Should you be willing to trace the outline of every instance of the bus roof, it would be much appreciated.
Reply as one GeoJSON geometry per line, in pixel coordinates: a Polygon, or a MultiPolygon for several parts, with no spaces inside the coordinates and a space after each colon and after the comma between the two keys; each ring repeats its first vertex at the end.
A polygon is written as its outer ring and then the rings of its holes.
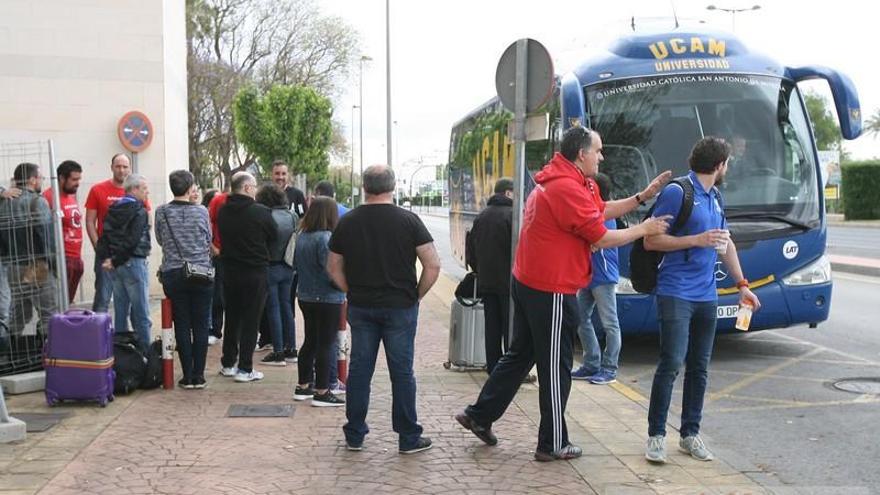
{"type": "Polygon", "coordinates": [[[750,50],[734,35],[720,31],[708,30],[699,30],[689,27],[669,31],[645,33],[634,33],[617,39],[609,46],[607,51],[588,59],[573,71],[583,87],[608,80],[638,77],[698,73],[743,73],[785,77],[785,68],[768,57],[750,50]]]}

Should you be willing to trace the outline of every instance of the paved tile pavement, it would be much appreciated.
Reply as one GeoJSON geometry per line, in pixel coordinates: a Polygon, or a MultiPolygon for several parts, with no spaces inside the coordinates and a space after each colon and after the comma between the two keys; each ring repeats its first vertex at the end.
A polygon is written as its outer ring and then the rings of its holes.
{"type": "MultiPolygon", "coordinates": [[[[390,381],[381,357],[374,381],[369,421],[371,429],[362,452],[346,452],[341,431],[345,408],[315,408],[298,401],[290,418],[225,418],[229,404],[290,404],[297,368],[260,367],[267,377],[263,382],[243,384],[215,375],[219,360],[219,346],[210,348],[208,388],[202,391],[144,391],[118,399],[105,409],[85,404],[59,406],[74,415],[46,433],[30,434],[23,443],[0,446],[0,495],[21,494],[143,493],[182,494],[344,493],[355,489],[358,493],[435,494],[546,493],[551,494],[732,493],[771,493],[722,460],[704,464],[670,450],[670,463],[661,467],[649,465],[643,458],[646,407],[623,386],[604,387],[575,382],[567,409],[571,440],[584,448],[585,456],[570,462],[539,463],[533,460],[538,418],[538,385],[524,385],[503,419],[495,425],[500,444],[489,448],[459,426],[451,417],[476,397],[485,375],[481,372],[465,373],[445,370],[449,305],[454,282],[444,277],[422,304],[416,358],[419,415],[427,436],[434,440],[434,449],[411,456],[399,456],[390,418],[390,381]]],[[[46,411],[41,393],[8,398],[12,411],[46,411]]]]}

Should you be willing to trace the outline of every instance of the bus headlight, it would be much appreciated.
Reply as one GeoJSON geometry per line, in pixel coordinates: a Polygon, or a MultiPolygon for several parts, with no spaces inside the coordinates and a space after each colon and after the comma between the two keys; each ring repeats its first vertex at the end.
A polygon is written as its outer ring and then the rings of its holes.
{"type": "Polygon", "coordinates": [[[829,282],[832,280],[832,273],[830,260],[826,255],[822,255],[818,260],[804,268],[795,272],[787,277],[783,278],[783,283],[790,286],[797,286],[817,284],[829,282]]]}
{"type": "Polygon", "coordinates": [[[616,293],[621,294],[626,294],[630,295],[639,294],[633,287],[631,280],[625,277],[620,276],[616,288],[616,293]]]}

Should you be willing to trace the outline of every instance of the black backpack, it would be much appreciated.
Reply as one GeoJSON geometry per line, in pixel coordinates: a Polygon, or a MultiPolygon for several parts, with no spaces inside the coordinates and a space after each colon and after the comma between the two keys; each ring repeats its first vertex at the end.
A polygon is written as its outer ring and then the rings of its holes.
{"type": "MultiPolygon", "coordinates": [[[[633,244],[630,254],[630,279],[635,290],[640,293],[651,294],[657,285],[658,268],[663,259],[663,252],[645,250],[643,238],[638,238],[633,244]]],[[[674,178],[670,183],[678,184],[684,190],[680,211],[675,221],[668,232],[671,236],[681,230],[689,219],[693,209],[694,197],[694,185],[687,176],[674,178]]],[[[643,220],[652,216],[656,207],[656,202],[649,210],[643,220]]]]}
{"type": "Polygon", "coordinates": [[[139,349],[137,335],[133,332],[115,333],[113,337],[114,368],[115,374],[114,393],[123,395],[127,394],[140,387],[147,369],[147,360],[139,349]]]}
{"type": "Polygon", "coordinates": [[[162,353],[163,347],[161,339],[157,339],[149,346],[146,358],[146,363],[144,376],[140,384],[140,388],[147,389],[151,389],[158,388],[163,382],[163,370],[162,353]]]}

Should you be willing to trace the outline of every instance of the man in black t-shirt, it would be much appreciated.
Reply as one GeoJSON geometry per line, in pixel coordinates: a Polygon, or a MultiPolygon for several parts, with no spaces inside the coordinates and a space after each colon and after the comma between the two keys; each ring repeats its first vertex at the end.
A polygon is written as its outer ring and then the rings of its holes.
{"type": "Polygon", "coordinates": [[[390,166],[373,165],[364,172],[365,203],[346,214],[339,222],[331,237],[328,270],[334,283],[348,294],[348,319],[351,326],[352,348],[346,395],[346,423],[343,428],[348,450],[361,451],[365,435],[369,432],[366,422],[371,384],[380,340],[383,344],[389,367],[393,395],[392,416],[393,430],[399,434],[399,453],[410,454],[431,448],[431,440],[422,436],[422,427],[418,424],[415,405],[416,385],[413,369],[414,343],[420,301],[439,277],[440,261],[431,236],[418,216],[393,204],[394,174],[390,166]],[[422,265],[421,275],[417,282],[415,263],[417,257],[422,265]]]}
{"type": "Polygon", "coordinates": [[[300,189],[288,184],[288,178],[289,176],[287,163],[282,160],[277,160],[272,163],[272,179],[275,184],[284,191],[287,198],[290,209],[296,214],[298,218],[302,218],[307,211],[308,207],[304,193],[300,189]]]}

